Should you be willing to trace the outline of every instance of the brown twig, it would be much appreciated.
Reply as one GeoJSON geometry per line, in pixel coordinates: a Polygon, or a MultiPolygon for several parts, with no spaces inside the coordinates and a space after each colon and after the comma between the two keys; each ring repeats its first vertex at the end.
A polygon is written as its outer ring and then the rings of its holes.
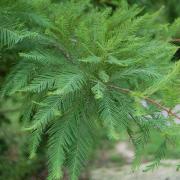
{"type": "Polygon", "coordinates": [[[180,42],[180,39],[178,38],[176,39],[171,39],[170,42],[174,42],[175,43],[180,42]]]}
{"type": "Polygon", "coordinates": [[[62,46],[61,48],[61,46],[57,44],[56,47],[63,55],[66,59],[72,63],[73,63],[71,55],[66,51],[65,52],[65,48],[64,50],[62,46]]]}
{"type": "MultiPolygon", "coordinates": [[[[143,99],[144,99],[148,102],[163,110],[167,112],[169,116],[170,115],[173,116],[179,120],[180,120],[180,117],[169,108],[166,107],[161,104],[153,99],[150,98],[146,96],[144,96],[143,99]]],[[[134,92],[129,89],[123,88],[113,85],[110,85],[108,86],[114,89],[118,90],[124,93],[132,93],[134,92]]]]}
{"type": "Polygon", "coordinates": [[[180,117],[169,108],[166,107],[154,100],[147,97],[143,98],[148,101],[150,103],[155,105],[161,109],[167,112],[169,116],[170,115],[173,116],[178,119],[180,120],[180,117]]]}

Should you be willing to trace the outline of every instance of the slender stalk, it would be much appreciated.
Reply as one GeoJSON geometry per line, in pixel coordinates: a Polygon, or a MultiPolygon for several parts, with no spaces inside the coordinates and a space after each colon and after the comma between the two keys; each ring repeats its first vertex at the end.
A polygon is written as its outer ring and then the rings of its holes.
{"type": "MultiPolygon", "coordinates": [[[[170,115],[178,119],[179,120],[180,120],[180,116],[173,112],[171,109],[164,106],[158,102],[153,99],[150,98],[146,96],[144,96],[143,99],[159,108],[160,109],[165,111],[169,114],[167,115],[170,115]]],[[[121,92],[126,93],[130,94],[128,93],[132,93],[134,92],[129,89],[123,88],[113,85],[109,85],[109,87],[120,91],[121,92]]]]}
{"type": "Polygon", "coordinates": [[[169,41],[171,42],[180,42],[180,39],[178,38],[177,39],[173,39],[169,41]]]}

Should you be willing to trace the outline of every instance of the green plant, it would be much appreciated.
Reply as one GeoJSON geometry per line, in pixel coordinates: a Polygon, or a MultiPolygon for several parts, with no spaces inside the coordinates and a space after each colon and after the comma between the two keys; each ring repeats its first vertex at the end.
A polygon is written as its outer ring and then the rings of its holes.
{"type": "MultiPolygon", "coordinates": [[[[165,24],[161,25],[158,21],[159,12],[152,14],[140,15],[142,9],[136,6],[128,7],[128,4],[124,1],[120,4],[118,9],[112,13],[111,9],[107,8],[97,9],[88,1],[69,1],[61,3],[50,3],[50,1],[45,2],[46,13],[37,5],[42,15],[49,24],[44,27],[41,23],[40,28],[32,28],[31,31],[21,33],[19,38],[4,31],[0,32],[0,43],[4,45],[18,44],[22,45],[28,41],[23,37],[28,37],[35,34],[36,38],[30,38],[35,46],[21,50],[18,55],[19,62],[8,76],[6,83],[2,90],[2,96],[18,94],[24,97],[24,103],[22,109],[24,113],[23,118],[27,130],[32,132],[31,137],[30,149],[32,158],[34,157],[43,138],[48,141],[47,147],[49,174],[49,179],[59,179],[63,176],[62,166],[66,166],[69,171],[69,175],[72,180],[78,179],[81,169],[86,162],[96,144],[97,139],[101,136],[102,131],[111,139],[118,139],[121,131],[127,132],[136,149],[136,162],[138,161],[145,144],[150,141],[150,137],[151,129],[155,129],[162,138],[159,149],[155,155],[155,160],[150,167],[151,169],[158,165],[161,159],[164,158],[166,150],[174,137],[179,136],[171,132],[180,127],[174,123],[173,118],[180,119],[178,115],[171,110],[180,100],[178,90],[180,86],[178,77],[180,74],[180,62],[172,63],[171,59],[178,48],[170,43],[171,38],[179,25],[179,20],[173,25],[165,24]],[[170,115],[166,120],[161,114],[162,109],[170,115]],[[147,107],[142,106],[142,99],[148,103],[147,107]]],[[[38,5],[43,1],[36,1],[38,5]]],[[[34,6],[35,1],[32,1],[32,6],[34,6]]]]}

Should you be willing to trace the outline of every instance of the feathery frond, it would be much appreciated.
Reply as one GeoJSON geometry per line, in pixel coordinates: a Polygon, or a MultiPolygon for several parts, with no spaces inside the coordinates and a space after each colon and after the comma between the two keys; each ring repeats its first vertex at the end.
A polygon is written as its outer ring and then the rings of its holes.
{"type": "MultiPolygon", "coordinates": [[[[127,133],[135,147],[137,156],[142,152],[145,145],[149,143],[151,138],[151,130],[158,132],[163,136],[164,132],[168,138],[164,138],[160,147],[155,156],[155,161],[149,168],[155,168],[164,157],[168,143],[167,139],[172,138],[168,127],[175,127],[171,117],[180,118],[170,108],[180,102],[180,94],[171,92],[173,86],[177,92],[180,87],[179,77],[180,73],[180,62],[174,63],[170,61],[178,47],[168,42],[171,36],[170,29],[174,29],[179,26],[178,20],[172,25],[162,24],[167,28],[166,34],[158,20],[159,12],[152,14],[143,14],[142,9],[137,6],[128,7],[127,1],[122,1],[114,12],[105,7],[101,9],[96,8],[87,0],[59,2],[43,1],[27,1],[20,0],[13,6],[6,0],[0,8],[4,12],[7,19],[13,14],[18,26],[11,26],[12,22],[8,21],[10,26],[0,25],[0,48],[14,49],[18,59],[17,64],[10,73],[2,90],[2,96],[18,94],[23,97],[28,97],[28,103],[24,103],[26,115],[24,117],[29,119],[26,124],[26,129],[31,132],[30,150],[32,158],[37,151],[44,136],[46,136],[48,156],[49,180],[62,179],[64,165],[68,168],[70,180],[77,180],[83,167],[86,163],[95,145],[95,139],[99,139],[99,131],[104,131],[110,139],[118,139],[121,129],[127,133]],[[166,120],[157,117],[163,109],[170,115],[166,120]],[[176,99],[176,101],[170,101],[166,96],[176,99]],[[146,101],[148,106],[142,106],[142,101],[146,101]],[[33,23],[39,26],[31,28],[33,23]],[[7,3],[10,8],[6,9],[7,3]]],[[[141,158],[137,157],[137,161],[141,158]]]]}

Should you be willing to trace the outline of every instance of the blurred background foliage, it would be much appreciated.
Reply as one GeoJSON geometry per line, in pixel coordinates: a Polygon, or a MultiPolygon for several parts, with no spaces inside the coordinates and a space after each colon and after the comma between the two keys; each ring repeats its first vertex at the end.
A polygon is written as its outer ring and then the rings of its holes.
{"type": "MultiPolygon", "coordinates": [[[[159,10],[160,8],[164,8],[164,15],[160,17],[163,18],[161,19],[169,22],[173,22],[176,18],[180,16],[180,9],[179,0],[128,0],[128,2],[130,5],[137,4],[144,8],[145,11],[150,12],[159,10]]],[[[95,3],[101,6],[105,5],[108,6],[112,7],[115,10],[121,0],[93,0],[95,3]]]]}
{"type": "Polygon", "coordinates": [[[146,9],[144,10],[150,11],[157,10],[162,7],[163,9],[164,7],[164,16],[161,16],[166,20],[170,22],[173,22],[176,18],[180,16],[180,7],[179,2],[180,4],[179,0],[128,0],[130,4],[132,4],[136,3],[144,7],[146,9]]]}
{"type": "MultiPolygon", "coordinates": [[[[45,157],[43,152],[41,151],[38,159],[32,160],[28,159],[28,148],[25,142],[25,139],[28,138],[26,133],[21,127],[21,116],[18,112],[19,106],[19,98],[17,97],[10,98],[12,99],[6,98],[4,101],[0,100],[0,180],[8,180],[41,179],[45,179],[46,174],[45,161],[45,157]]],[[[143,7],[145,12],[151,12],[156,11],[162,8],[162,12],[160,17],[160,21],[170,23],[174,22],[176,18],[180,17],[180,0],[128,0],[129,5],[137,4],[143,7]]],[[[18,58],[17,49],[9,49],[5,47],[0,47],[0,88],[5,80],[5,78],[12,66],[16,64],[18,58]]],[[[104,151],[110,151],[115,147],[116,143],[108,142],[104,139],[102,143],[102,150],[93,156],[99,156],[93,162],[89,162],[94,164],[93,166],[97,167],[102,164],[103,159],[104,151]]],[[[92,0],[92,3],[100,8],[103,8],[103,6],[107,6],[111,8],[115,11],[119,4],[119,0],[92,0]]],[[[157,134],[152,133],[154,143],[152,143],[145,148],[144,155],[147,154],[149,158],[151,158],[151,154],[155,151],[159,145],[160,140],[157,134]]],[[[176,148],[172,147],[172,148],[168,150],[168,157],[173,159],[180,158],[180,143],[177,141],[178,146],[176,148]]],[[[114,162],[121,166],[125,163],[125,159],[111,152],[110,155],[109,161],[114,162]]],[[[180,38],[180,28],[178,31],[176,28],[176,35],[173,36],[177,39],[180,38]]],[[[128,141],[127,136],[122,133],[122,141],[128,141]]],[[[180,57],[180,52],[177,52],[174,59],[179,59],[176,56],[180,57]]],[[[51,0],[54,2],[58,2],[60,0],[51,0]]],[[[29,48],[34,45],[28,44],[29,48]]],[[[26,24],[27,27],[33,24],[26,24]]],[[[173,42],[178,45],[179,45],[179,42],[173,42]]],[[[41,3],[42,8],[43,10],[43,3],[41,3]]],[[[33,26],[37,28],[37,26],[33,26]]]]}

